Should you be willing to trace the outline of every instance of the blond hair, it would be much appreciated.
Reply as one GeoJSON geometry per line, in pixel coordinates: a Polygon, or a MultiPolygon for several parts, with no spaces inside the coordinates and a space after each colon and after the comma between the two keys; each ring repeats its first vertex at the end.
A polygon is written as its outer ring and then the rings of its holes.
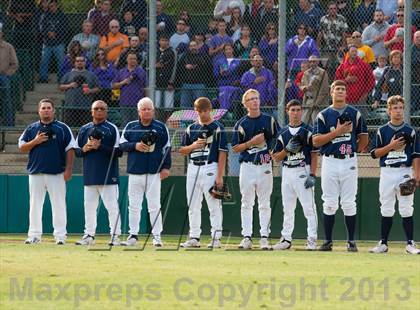
{"type": "Polygon", "coordinates": [[[392,106],[398,104],[398,103],[402,103],[404,107],[405,103],[404,98],[402,96],[398,95],[394,95],[394,96],[389,97],[387,101],[387,109],[390,110],[392,106]]]}
{"type": "Polygon", "coordinates": [[[246,101],[246,97],[250,94],[256,94],[259,98],[260,96],[260,92],[259,94],[258,90],[254,89],[249,89],[243,94],[242,99],[242,104],[245,105],[246,101]]]}

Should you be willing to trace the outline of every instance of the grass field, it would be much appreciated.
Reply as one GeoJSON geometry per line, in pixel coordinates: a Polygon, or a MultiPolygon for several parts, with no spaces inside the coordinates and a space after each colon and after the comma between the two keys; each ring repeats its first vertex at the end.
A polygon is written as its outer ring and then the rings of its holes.
{"type": "MultiPolygon", "coordinates": [[[[115,247],[110,251],[106,244],[107,237],[99,237],[94,249],[101,249],[105,251],[91,251],[86,247],[78,247],[73,244],[78,236],[70,236],[66,246],[55,246],[50,236],[44,236],[43,243],[38,245],[23,245],[24,235],[0,235],[1,272],[0,277],[0,309],[229,309],[420,309],[420,256],[405,255],[403,243],[390,243],[390,252],[384,255],[369,254],[368,250],[374,243],[359,243],[359,253],[347,253],[343,242],[336,242],[333,253],[296,251],[303,248],[304,241],[295,241],[292,250],[279,252],[254,250],[250,251],[235,251],[239,239],[230,239],[228,248],[211,251],[155,251],[149,243],[143,251],[127,251],[120,247],[115,247]]],[[[165,249],[176,249],[178,237],[164,237],[165,249]]]]}

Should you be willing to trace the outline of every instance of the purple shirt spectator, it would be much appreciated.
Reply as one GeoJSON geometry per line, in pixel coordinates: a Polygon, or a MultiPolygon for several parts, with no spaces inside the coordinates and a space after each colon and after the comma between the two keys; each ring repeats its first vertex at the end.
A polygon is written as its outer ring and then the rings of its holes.
{"type": "Polygon", "coordinates": [[[91,69],[91,72],[96,76],[98,80],[98,84],[101,89],[111,89],[112,85],[112,81],[114,80],[116,74],[116,70],[113,65],[109,63],[106,68],[106,69],[100,67],[100,66],[91,69]]]}
{"type": "Polygon", "coordinates": [[[120,100],[120,106],[136,106],[138,102],[141,98],[145,97],[145,89],[147,86],[147,74],[145,70],[138,66],[133,70],[129,71],[127,67],[119,70],[114,78],[113,83],[117,83],[122,81],[128,78],[133,77],[130,83],[121,87],[120,100]]]}
{"type": "Polygon", "coordinates": [[[270,44],[270,41],[264,36],[261,40],[258,46],[260,50],[262,56],[267,65],[271,68],[273,64],[277,61],[278,55],[278,42],[277,40],[274,44],[270,44]]]}
{"type": "Polygon", "coordinates": [[[300,66],[303,60],[308,58],[312,55],[320,56],[316,43],[310,36],[306,36],[303,40],[299,42],[298,35],[296,35],[290,39],[286,42],[285,51],[287,58],[287,64],[289,71],[296,70],[300,71],[300,66]]]}
{"type": "Polygon", "coordinates": [[[294,17],[295,25],[305,24],[308,28],[308,34],[316,36],[319,29],[320,18],[324,15],[323,11],[318,7],[313,4],[308,0],[299,0],[299,6],[296,11],[296,13],[294,17]]]}
{"type": "MultiPolygon", "coordinates": [[[[227,35],[222,36],[218,34],[215,34],[211,39],[209,43],[209,47],[211,48],[215,48],[224,44],[227,43],[233,44],[231,37],[226,34],[227,35]]],[[[223,52],[221,51],[213,55],[213,63],[216,63],[217,60],[223,56],[223,52]]]]}

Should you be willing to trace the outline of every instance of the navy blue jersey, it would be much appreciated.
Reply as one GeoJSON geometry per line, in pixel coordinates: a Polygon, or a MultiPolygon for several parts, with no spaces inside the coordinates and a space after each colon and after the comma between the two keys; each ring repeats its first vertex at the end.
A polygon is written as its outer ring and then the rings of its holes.
{"type": "Polygon", "coordinates": [[[183,137],[182,142],[182,146],[186,146],[190,145],[197,140],[201,138],[206,140],[206,146],[202,149],[196,149],[192,151],[189,155],[189,159],[195,161],[207,161],[218,162],[219,151],[228,152],[226,133],[224,127],[218,121],[214,121],[207,125],[202,125],[196,122],[188,126],[183,137]]]}
{"type": "Polygon", "coordinates": [[[362,134],[367,134],[367,126],[360,112],[355,108],[347,104],[343,109],[339,110],[331,106],[327,107],[318,114],[315,121],[314,131],[313,136],[322,134],[326,134],[334,130],[340,115],[346,113],[351,118],[353,126],[352,132],[344,134],[335,138],[321,147],[320,150],[321,154],[329,156],[330,155],[351,155],[357,152],[357,144],[358,136],[362,134]]]}
{"type": "Polygon", "coordinates": [[[41,144],[37,145],[30,150],[29,154],[29,159],[27,167],[29,174],[37,174],[41,173],[48,174],[58,174],[64,172],[66,164],[66,152],[71,149],[77,147],[72,133],[69,127],[64,123],[54,120],[51,124],[45,125],[38,121],[29,125],[22,134],[19,139],[19,147],[28,142],[34,139],[40,130],[43,131],[48,132],[49,139],[41,144]]]}
{"type": "Polygon", "coordinates": [[[302,123],[300,127],[292,127],[289,125],[282,129],[280,132],[273,150],[274,153],[282,151],[287,144],[293,136],[297,135],[301,136],[302,140],[304,142],[303,147],[301,151],[295,154],[288,154],[283,161],[283,165],[289,167],[295,167],[309,165],[311,164],[311,153],[319,151],[313,147],[312,138],[313,131],[312,127],[306,124],[302,123]]]}
{"type": "Polygon", "coordinates": [[[255,136],[263,132],[265,136],[265,141],[260,145],[254,146],[240,153],[239,162],[251,162],[257,164],[262,164],[271,162],[271,157],[269,153],[273,143],[279,132],[279,127],[277,122],[273,117],[263,113],[262,113],[257,118],[252,118],[247,115],[243,117],[235,124],[232,142],[232,146],[244,143],[250,140],[255,136]]]}
{"type": "Polygon", "coordinates": [[[378,149],[383,147],[389,144],[393,136],[399,132],[404,133],[411,137],[410,143],[405,144],[405,147],[401,149],[391,151],[387,154],[380,158],[380,167],[408,167],[412,166],[412,160],[417,157],[420,157],[420,139],[412,127],[405,123],[397,127],[388,122],[377,130],[376,141],[375,145],[371,153],[378,149]]]}
{"type": "Polygon", "coordinates": [[[120,149],[125,152],[128,152],[127,167],[127,173],[132,174],[154,174],[158,173],[163,169],[170,169],[171,166],[170,141],[169,133],[167,127],[162,122],[155,120],[148,126],[141,125],[141,121],[137,120],[128,123],[124,129],[120,141],[120,149]],[[135,150],[136,143],[140,142],[143,135],[151,131],[154,131],[158,137],[155,143],[150,146],[149,152],[140,152],[135,150]]]}
{"type": "Polygon", "coordinates": [[[115,125],[107,121],[95,125],[93,122],[88,123],[80,128],[77,138],[77,144],[76,155],[79,157],[83,157],[83,173],[84,185],[110,185],[119,183],[119,171],[118,167],[119,145],[120,137],[118,129],[115,125]],[[81,150],[87,142],[94,130],[95,130],[97,134],[100,133],[101,139],[101,143],[99,148],[85,153],[81,150]]]}

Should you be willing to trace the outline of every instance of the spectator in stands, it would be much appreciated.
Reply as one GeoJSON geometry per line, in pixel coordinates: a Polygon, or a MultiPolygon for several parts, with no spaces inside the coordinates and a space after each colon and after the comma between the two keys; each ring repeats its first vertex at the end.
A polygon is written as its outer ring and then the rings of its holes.
{"type": "Polygon", "coordinates": [[[345,80],[347,84],[347,93],[346,102],[357,107],[362,114],[366,119],[369,108],[366,104],[366,101],[375,84],[375,80],[372,71],[371,67],[357,56],[358,52],[357,47],[353,45],[349,45],[349,57],[337,69],[335,77],[336,80],[345,80]]]}
{"type": "Polygon", "coordinates": [[[315,55],[311,55],[309,58],[309,69],[304,72],[299,88],[304,94],[302,105],[303,109],[302,121],[308,124],[312,124],[319,112],[322,107],[328,105],[329,87],[328,81],[329,81],[328,75],[327,71],[319,66],[319,58],[315,55]]]}
{"type": "Polygon", "coordinates": [[[373,109],[379,107],[381,99],[383,94],[386,94],[388,98],[395,95],[399,95],[402,96],[403,92],[403,75],[402,56],[402,52],[398,50],[394,50],[389,54],[389,58],[390,66],[386,67],[381,78],[378,82],[375,89],[374,103],[372,105],[373,109]]]}
{"type": "Polygon", "coordinates": [[[132,12],[127,10],[124,14],[120,24],[121,32],[129,37],[136,36],[138,32],[139,24],[139,20],[135,20],[132,12]]]}
{"type": "Polygon", "coordinates": [[[96,10],[92,12],[89,18],[92,22],[93,26],[93,33],[96,34],[100,36],[106,36],[109,30],[109,23],[113,20],[118,20],[118,16],[115,14],[111,12],[111,1],[109,0],[103,0],[100,4],[99,10],[96,10]]]}
{"type": "Polygon", "coordinates": [[[317,44],[321,49],[321,58],[328,60],[328,71],[330,76],[333,77],[335,73],[335,70],[338,65],[337,60],[337,53],[344,50],[346,46],[346,38],[349,28],[345,17],[337,13],[337,3],[331,2],[328,5],[327,15],[323,16],[320,21],[320,27],[317,39],[317,44]]]}
{"type": "Polygon", "coordinates": [[[89,108],[93,101],[93,97],[95,93],[99,92],[98,81],[95,75],[87,70],[86,69],[86,60],[84,56],[77,56],[75,59],[74,68],[63,76],[60,82],[59,89],[65,93],[64,108],[65,106],[64,122],[71,126],[80,126],[89,121],[90,117],[89,108]]]}
{"type": "MultiPolygon", "coordinates": [[[[259,26],[259,22],[260,10],[262,9],[263,3],[262,5],[262,0],[252,0],[252,2],[246,5],[245,11],[243,17],[245,25],[246,23],[250,28],[256,32],[259,26]]],[[[254,39],[258,39],[256,37],[256,33],[252,35],[254,35],[254,39]]]]}
{"type": "Polygon", "coordinates": [[[88,11],[87,18],[89,20],[91,20],[93,16],[99,12],[100,12],[101,6],[102,1],[100,0],[94,0],[94,4],[93,8],[88,11]]]}
{"type": "MultiPolygon", "coordinates": [[[[397,23],[397,13],[399,9],[404,10],[405,4],[405,0],[398,0],[398,8],[392,15],[389,21],[388,22],[389,24],[393,24],[397,23]]],[[[417,7],[417,10],[415,10],[415,4],[413,4],[412,17],[411,15],[412,23],[412,24],[416,26],[416,29],[419,29],[419,25],[418,25],[420,17],[420,13],[417,7]]]]}
{"type": "Polygon", "coordinates": [[[189,13],[187,10],[183,10],[179,13],[178,18],[179,21],[181,19],[184,20],[186,24],[185,31],[189,36],[191,36],[193,32],[191,26],[192,28],[191,22],[191,18],[189,13]]]}
{"type": "Polygon", "coordinates": [[[176,28],[176,32],[170,37],[169,44],[172,49],[176,52],[178,57],[188,49],[188,44],[190,40],[189,36],[186,32],[186,22],[181,19],[177,21],[176,28]]]}
{"type": "Polygon", "coordinates": [[[245,91],[251,88],[258,90],[260,94],[261,106],[272,106],[276,104],[272,97],[273,91],[272,91],[275,79],[274,78],[272,71],[268,69],[263,66],[263,59],[260,55],[256,55],[251,59],[252,67],[249,71],[245,72],[241,79],[241,85],[244,91],[245,91]]]}
{"type": "Polygon", "coordinates": [[[251,48],[249,55],[249,57],[244,59],[241,59],[240,65],[238,70],[238,74],[242,77],[244,73],[251,69],[252,67],[251,60],[257,55],[261,55],[259,48],[256,46],[255,46],[251,48]]]}
{"type": "Polygon", "coordinates": [[[264,35],[262,37],[258,45],[262,56],[265,62],[270,69],[272,69],[273,64],[277,62],[278,54],[278,40],[277,29],[274,23],[268,23],[266,26],[264,35]]]}
{"type": "Polygon", "coordinates": [[[120,54],[118,61],[117,69],[121,69],[127,65],[127,57],[128,53],[136,53],[139,64],[143,62],[144,53],[144,49],[143,51],[140,46],[140,41],[138,36],[134,36],[129,39],[129,48],[120,54]]]}
{"type": "Polygon", "coordinates": [[[382,10],[384,13],[384,19],[385,21],[389,21],[391,18],[393,13],[398,9],[398,5],[397,0],[377,0],[376,7],[378,9],[382,10]]]}
{"type": "MultiPolygon", "coordinates": [[[[397,13],[397,23],[390,26],[387,31],[384,37],[384,45],[390,52],[394,50],[400,50],[402,53],[404,49],[404,11],[400,8],[397,13]]],[[[413,35],[416,30],[416,29],[414,25],[412,25],[412,33],[413,35]]]]}
{"type": "Polygon", "coordinates": [[[243,22],[243,17],[242,19],[241,11],[239,7],[236,7],[231,10],[231,18],[228,24],[227,25],[227,32],[230,37],[231,35],[232,40],[235,41],[239,38],[240,34],[240,30],[243,22]]]}
{"type": "Polygon", "coordinates": [[[372,18],[373,18],[376,7],[376,5],[375,0],[362,0],[361,2],[355,11],[355,15],[356,27],[357,30],[362,31],[369,25],[372,23],[372,18]]]}
{"type": "Polygon", "coordinates": [[[411,76],[411,91],[412,107],[412,111],[416,111],[416,115],[420,116],[419,111],[420,113],[420,30],[415,32],[414,37],[412,49],[412,62],[411,71],[412,69],[411,76]]]}
{"type": "Polygon", "coordinates": [[[390,26],[384,19],[384,13],[380,10],[375,10],[374,17],[374,21],[368,26],[363,30],[362,37],[362,42],[367,45],[371,47],[374,53],[375,57],[382,55],[388,55],[388,51],[384,45],[384,37],[387,31],[390,26]]]}
{"type": "MultiPolygon", "coordinates": [[[[311,38],[307,33],[307,28],[304,24],[300,24],[297,29],[297,34],[288,40],[285,47],[285,52],[287,59],[287,66],[289,73],[289,78],[293,81],[295,78],[298,71],[299,73],[302,60],[308,60],[309,56],[314,55],[318,56],[320,55],[314,39],[311,38]]],[[[261,51],[262,49],[260,44],[261,51]]]]}
{"type": "Polygon", "coordinates": [[[214,64],[215,63],[219,60],[217,59],[223,56],[224,45],[227,43],[232,44],[234,44],[232,40],[226,32],[226,23],[223,19],[218,21],[217,25],[218,33],[211,38],[209,44],[209,54],[212,58],[214,64]]]}
{"type": "Polygon", "coordinates": [[[302,61],[301,62],[300,67],[300,71],[298,72],[297,73],[293,82],[296,86],[298,88],[297,97],[298,100],[302,101],[302,100],[304,96],[304,93],[301,89],[300,91],[300,87],[304,73],[309,69],[309,61],[310,60],[306,59],[302,61]]]}
{"type": "MultiPolygon", "coordinates": [[[[43,37],[43,44],[42,57],[40,66],[39,81],[41,83],[48,83],[48,76],[49,64],[52,56],[54,56],[57,62],[58,68],[60,68],[62,64],[65,52],[65,41],[68,27],[67,18],[63,12],[59,10],[57,0],[50,0],[49,5],[49,10],[42,22],[41,27],[41,33],[43,37]]],[[[58,73],[58,81],[61,77],[58,73]]]]}
{"type": "Polygon", "coordinates": [[[205,31],[205,36],[206,44],[209,45],[212,38],[212,37],[218,33],[218,21],[216,18],[212,17],[208,20],[207,28],[205,31]]]}
{"type": "Polygon", "coordinates": [[[8,8],[8,15],[12,17],[13,25],[13,36],[14,40],[13,42],[14,46],[18,49],[31,49],[33,46],[36,30],[37,28],[34,27],[34,17],[36,10],[36,6],[34,0],[10,0],[8,8]]]}
{"type": "Polygon", "coordinates": [[[200,54],[198,43],[193,39],[189,44],[189,49],[180,59],[177,65],[176,78],[176,85],[180,85],[181,89],[181,96],[180,103],[182,108],[192,108],[193,102],[198,98],[206,95],[205,88],[211,82],[205,78],[210,76],[209,68],[211,67],[211,61],[207,54],[200,54]]]}
{"type": "Polygon", "coordinates": [[[139,48],[142,52],[142,61],[138,64],[144,68],[147,68],[147,57],[149,48],[148,39],[148,28],[146,27],[141,27],[138,32],[139,44],[139,48]]]}
{"type": "Polygon", "coordinates": [[[249,54],[252,47],[256,45],[256,42],[252,39],[250,27],[248,25],[244,24],[241,28],[240,34],[240,38],[234,42],[234,53],[235,57],[242,59],[245,59],[249,58],[249,54]]]}
{"type": "Polygon", "coordinates": [[[16,55],[15,48],[9,43],[3,40],[3,26],[1,23],[0,28],[0,101],[1,99],[0,109],[2,113],[0,115],[1,124],[8,126],[14,126],[14,117],[15,107],[13,107],[11,99],[11,84],[10,77],[15,74],[18,68],[18,60],[16,55]]]}
{"type": "Polygon", "coordinates": [[[108,103],[108,105],[111,105],[112,99],[112,82],[114,79],[116,74],[116,70],[112,63],[108,63],[106,56],[106,51],[99,48],[96,53],[93,59],[92,63],[91,72],[96,76],[100,90],[95,96],[94,100],[102,100],[108,103]]]}
{"type": "Polygon", "coordinates": [[[135,108],[139,100],[145,96],[146,89],[148,84],[146,71],[138,65],[137,55],[134,53],[129,53],[127,56],[127,66],[117,72],[112,84],[112,88],[120,90],[119,106],[122,107],[121,114],[122,118],[121,123],[125,124],[138,116],[135,108]]]}
{"type": "Polygon", "coordinates": [[[86,58],[86,54],[82,49],[81,45],[79,41],[71,41],[69,44],[68,48],[68,52],[65,56],[62,63],[61,67],[59,68],[60,72],[60,76],[64,76],[66,73],[71,71],[74,67],[75,62],[75,58],[78,56],[84,56],[86,60],[86,68],[90,68],[90,61],[86,58]]]}
{"type": "Polygon", "coordinates": [[[41,32],[41,26],[42,22],[49,10],[49,0],[41,0],[38,5],[35,13],[34,20],[34,24],[33,33],[30,35],[36,35],[36,40],[34,48],[35,53],[34,58],[34,63],[38,64],[40,63],[41,55],[42,51],[43,39],[41,32]]]}
{"type": "Polygon", "coordinates": [[[362,35],[360,32],[356,31],[352,33],[352,44],[356,46],[358,50],[358,55],[362,60],[372,66],[372,70],[376,59],[373,50],[367,45],[362,43],[362,38],[361,40],[362,35]]]}
{"type": "Polygon", "coordinates": [[[321,17],[323,16],[323,12],[320,8],[313,4],[308,0],[299,0],[299,6],[294,17],[295,26],[303,24],[307,26],[307,34],[315,38],[317,33],[318,33],[320,22],[321,17]]]}
{"type": "Polygon", "coordinates": [[[121,6],[120,12],[121,16],[125,14],[125,12],[130,11],[132,14],[134,19],[140,21],[146,21],[148,9],[147,6],[147,2],[144,0],[124,0],[121,6]]]}
{"type": "Polygon", "coordinates": [[[85,52],[86,54],[85,55],[88,60],[92,60],[93,57],[99,45],[100,40],[99,36],[96,35],[92,33],[93,27],[93,25],[91,21],[87,20],[84,20],[82,26],[82,32],[78,34],[77,34],[73,37],[72,41],[76,41],[80,42],[82,48],[85,52]]]}
{"type": "Polygon", "coordinates": [[[175,30],[175,26],[173,22],[171,17],[163,12],[163,6],[162,2],[158,0],[157,2],[156,0],[156,13],[157,33],[157,37],[159,38],[161,34],[165,33],[168,34],[172,34],[175,30]]]}
{"type": "Polygon", "coordinates": [[[125,49],[129,48],[129,42],[128,37],[120,32],[120,26],[118,21],[114,19],[110,21],[109,26],[110,32],[106,35],[102,37],[100,43],[99,47],[105,49],[107,52],[107,57],[108,61],[115,64],[119,57],[124,51],[125,49]]]}
{"type": "Polygon", "coordinates": [[[232,44],[224,44],[224,55],[217,60],[213,65],[213,74],[216,80],[218,88],[219,93],[218,98],[220,108],[225,109],[230,109],[233,101],[240,99],[240,81],[241,77],[239,76],[238,71],[240,63],[240,59],[234,58],[234,50],[232,44]]]}
{"type": "Polygon", "coordinates": [[[208,45],[205,42],[205,34],[200,32],[194,35],[194,41],[196,42],[197,46],[198,53],[206,56],[207,57],[208,57],[209,49],[208,45]]]}
{"type": "Polygon", "coordinates": [[[336,1],[337,9],[337,14],[340,15],[344,16],[346,19],[347,24],[349,28],[349,32],[353,32],[356,28],[354,10],[354,0],[338,0],[336,1]]]}
{"type": "Polygon", "coordinates": [[[243,16],[245,9],[245,5],[243,1],[244,0],[218,0],[214,9],[214,17],[218,19],[222,18],[224,19],[226,23],[230,22],[231,16],[231,12],[234,8],[239,7],[241,11],[241,16],[243,16]]]}
{"type": "MultiPolygon", "coordinates": [[[[377,66],[373,71],[374,76],[375,80],[375,88],[372,93],[372,97],[373,101],[375,100],[376,92],[377,92],[376,87],[378,83],[381,79],[387,66],[387,56],[383,55],[380,55],[377,59],[377,66]]],[[[381,105],[385,106],[388,98],[388,94],[382,92],[382,94],[378,105],[378,103],[373,102],[372,106],[373,110],[381,105]]]]}
{"type": "Polygon", "coordinates": [[[174,83],[176,67],[176,55],[173,49],[170,47],[169,38],[167,35],[161,35],[159,39],[159,47],[157,51],[156,62],[156,86],[157,88],[155,94],[155,107],[158,108],[162,107],[168,109],[174,107],[174,83]]]}
{"type": "Polygon", "coordinates": [[[255,33],[257,40],[260,40],[264,34],[263,30],[264,31],[267,28],[268,24],[274,24],[277,32],[278,26],[278,11],[274,6],[274,0],[264,0],[263,5],[259,12],[259,18],[257,27],[255,27],[255,33]]]}

